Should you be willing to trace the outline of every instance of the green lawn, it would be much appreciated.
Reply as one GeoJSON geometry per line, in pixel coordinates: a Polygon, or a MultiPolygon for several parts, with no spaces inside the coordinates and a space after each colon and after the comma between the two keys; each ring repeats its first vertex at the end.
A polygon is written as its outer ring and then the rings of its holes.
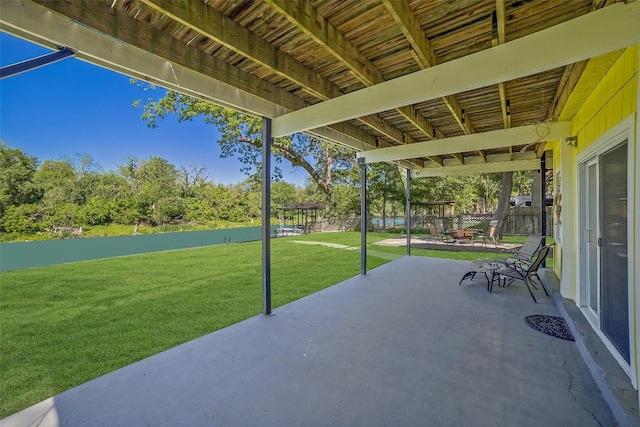
{"type": "MultiPolygon", "coordinates": [[[[261,307],[261,242],[252,242],[132,256],[0,273],[0,337],[2,349],[0,356],[0,418],[96,377],[146,357],[260,313],[261,307]]],[[[360,243],[360,233],[349,232],[316,234],[272,240],[272,260],[273,306],[277,307],[357,275],[360,267],[360,252],[315,245],[297,245],[290,240],[306,240],[336,243],[357,247],[360,243]]],[[[479,253],[436,251],[414,249],[412,254],[472,260],[479,257],[479,253]]],[[[377,251],[402,255],[407,251],[403,248],[372,246],[377,251]]],[[[368,233],[368,244],[394,236],[383,233],[368,233]]],[[[374,268],[389,261],[370,255],[367,267],[374,268]]]]}

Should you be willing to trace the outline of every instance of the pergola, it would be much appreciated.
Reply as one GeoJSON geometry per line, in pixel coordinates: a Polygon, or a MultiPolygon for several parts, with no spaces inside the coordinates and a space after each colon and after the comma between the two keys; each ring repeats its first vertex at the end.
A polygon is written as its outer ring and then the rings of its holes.
{"type": "Polygon", "coordinates": [[[308,225],[310,219],[312,223],[317,221],[317,211],[323,207],[320,204],[312,202],[303,202],[301,203],[292,203],[286,206],[277,207],[275,210],[282,211],[283,217],[283,221],[286,226],[286,219],[285,214],[291,218],[292,224],[294,226],[301,226],[304,231],[306,232],[308,225]]]}
{"type": "MultiPolygon", "coordinates": [[[[407,205],[410,201],[410,179],[445,175],[544,169],[545,142],[570,137],[573,133],[561,113],[577,108],[588,94],[573,93],[590,57],[605,70],[616,57],[612,52],[639,42],[640,1],[617,2],[606,0],[539,1],[500,0],[271,0],[259,1],[205,0],[201,1],[149,0],[56,1],[23,0],[0,3],[0,29],[61,52],[51,58],[60,61],[72,51],[78,59],[263,118],[263,314],[271,314],[270,280],[270,154],[272,138],[304,132],[357,150],[362,177],[362,212],[366,212],[366,164],[389,161],[407,169],[407,205]]],[[[366,233],[362,233],[362,273],[366,273],[366,233]]],[[[588,78],[598,82],[597,73],[588,78]]]]}

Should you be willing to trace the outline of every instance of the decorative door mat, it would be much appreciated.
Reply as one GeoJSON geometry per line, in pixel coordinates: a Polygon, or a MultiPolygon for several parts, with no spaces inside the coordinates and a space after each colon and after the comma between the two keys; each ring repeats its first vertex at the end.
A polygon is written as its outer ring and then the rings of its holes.
{"type": "Polygon", "coordinates": [[[538,331],[548,335],[566,340],[575,341],[575,339],[570,330],[565,320],[561,317],[545,315],[531,315],[526,317],[525,318],[525,323],[532,328],[538,331]]]}

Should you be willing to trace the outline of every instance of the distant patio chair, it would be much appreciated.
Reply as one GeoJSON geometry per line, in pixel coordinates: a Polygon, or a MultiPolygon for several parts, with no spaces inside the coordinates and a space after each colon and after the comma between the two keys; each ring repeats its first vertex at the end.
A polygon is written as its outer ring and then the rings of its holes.
{"type": "Polygon", "coordinates": [[[536,252],[533,261],[530,265],[526,266],[516,263],[506,263],[495,271],[495,274],[499,277],[509,278],[513,280],[520,280],[524,282],[529,292],[535,303],[538,303],[531,288],[538,289],[535,285],[534,278],[536,278],[544,290],[546,295],[549,296],[548,292],[542,283],[537,273],[540,266],[548,254],[551,246],[548,245],[540,247],[536,252]]]}
{"type": "Polygon", "coordinates": [[[482,239],[484,247],[487,247],[487,241],[492,241],[495,247],[497,248],[497,238],[496,240],[498,220],[492,220],[487,227],[484,232],[476,236],[476,240],[482,239]]]}
{"type": "Polygon", "coordinates": [[[431,238],[435,243],[443,242],[444,236],[439,233],[437,229],[433,223],[428,223],[428,227],[430,232],[431,238]]]}
{"type": "Polygon", "coordinates": [[[434,220],[434,223],[437,231],[440,235],[444,236],[446,235],[446,231],[445,231],[442,219],[438,218],[434,220]]]}
{"type": "Polygon", "coordinates": [[[521,248],[516,251],[510,251],[508,256],[504,257],[499,254],[496,258],[496,262],[507,263],[514,263],[526,266],[530,265],[533,262],[534,256],[537,252],[544,244],[545,238],[539,235],[529,235],[521,248]]]}

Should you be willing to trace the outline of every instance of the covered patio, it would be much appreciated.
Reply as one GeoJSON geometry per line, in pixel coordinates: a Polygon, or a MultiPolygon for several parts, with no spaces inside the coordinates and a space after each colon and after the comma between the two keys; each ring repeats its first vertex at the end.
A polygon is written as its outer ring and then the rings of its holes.
{"type": "Polygon", "coordinates": [[[614,417],[592,379],[573,342],[547,336],[526,326],[523,317],[533,314],[560,315],[551,297],[540,297],[540,304],[534,304],[524,287],[517,284],[488,293],[481,277],[458,287],[458,280],[469,265],[464,261],[406,256],[369,272],[277,309],[273,317],[258,316],[192,341],[76,387],[3,420],[2,426],[105,426],[322,425],[518,425],[522,426],[559,425],[614,425],[614,417]]]}
{"type": "MultiPolygon", "coordinates": [[[[98,2],[25,0],[1,3],[0,29],[56,50],[51,61],[74,55],[82,60],[195,97],[263,118],[263,272],[263,316],[251,319],[160,354],[80,386],[4,420],[5,425],[261,425],[321,424],[444,425],[614,425],[613,419],[573,343],[542,335],[523,324],[528,314],[559,314],[551,297],[535,305],[523,287],[498,288],[490,295],[483,284],[456,285],[469,263],[407,256],[370,272],[366,267],[366,233],[362,233],[362,275],[281,308],[271,317],[270,226],[271,140],[302,132],[357,150],[361,174],[361,212],[366,212],[366,165],[385,161],[406,169],[407,211],[411,211],[411,180],[425,177],[525,170],[547,170],[550,163],[563,170],[562,246],[555,267],[562,275],[563,295],[585,306],[575,285],[583,279],[577,257],[579,229],[571,226],[578,216],[576,154],[628,116],[626,129],[637,129],[638,91],[637,79],[640,1],[585,0],[524,2],[512,0],[434,1],[231,1],[111,0],[98,2]]],[[[637,270],[629,262],[628,300],[610,308],[628,308],[628,333],[623,334],[631,352],[624,377],[635,407],[633,422],[637,422],[638,339],[636,326],[640,294],[637,270]]],[[[628,240],[632,260],[640,243],[636,228],[640,196],[630,201],[628,240]]],[[[630,193],[640,187],[637,173],[628,178],[630,193]]],[[[635,140],[629,137],[629,159],[635,159],[635,140]]],[[[617,364],[605,371],[610,377],[617,364]]]]}

